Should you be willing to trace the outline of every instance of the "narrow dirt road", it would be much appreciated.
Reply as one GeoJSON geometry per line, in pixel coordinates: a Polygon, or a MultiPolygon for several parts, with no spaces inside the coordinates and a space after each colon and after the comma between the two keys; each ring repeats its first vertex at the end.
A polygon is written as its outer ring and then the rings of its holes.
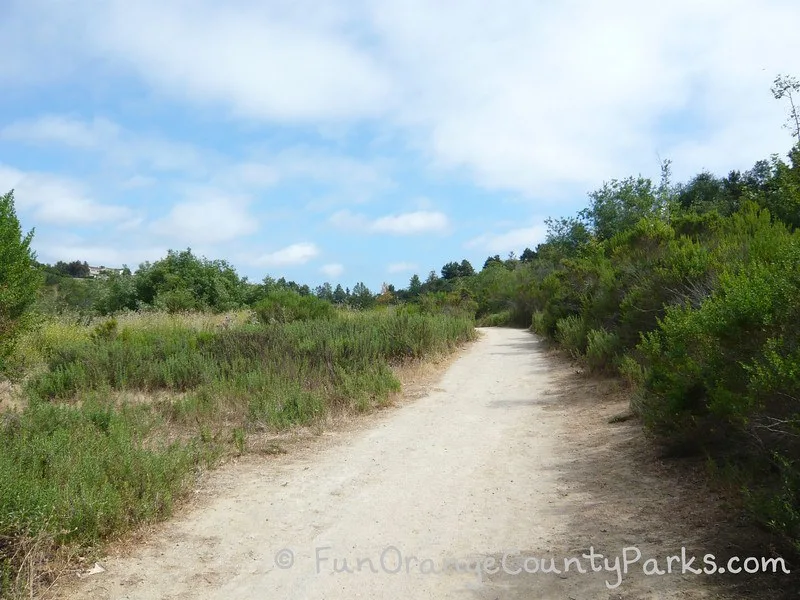
{"type": "Polygon", "coordinates": [[[643,575],[642,564],[647,558],[659,558],[661,569],[666,569],[666,555],[681,554],[681,546],[703,552],[703,520],[676,522],[669,509],[679,491],[624,459],[615,466],[626,471],[611,479],[593,466],[630,444],[638,425],[608,425],[608,414],[593,412],[599,400],[576,398],[569,406],[561,390],[574,372],[548,358],[534,337],[520,330],[490,329],[458,358],[427,396],[372,417],[369,427],[337,436],[316,450],[267,459],[250,459],[213,473],[213,496],[160,528],[141,547],[101,562],[106,570],[60,590],[72,598],[121,599],[327,599],[574,598],[734,598],[713,585],[717,578],[682,573],[678,562],[670,575],[643,575]],[[643,557],[613,589],[619,578],[612,561],[626,548],[636,547],[643,557]],[[592,548],[610,558],[612,569],[594,573],[589,558],[580,558],[592,548]],[[581,563],[564,572],[564,561],[574,556],[581,563]],[[559,573],[541,573],[553,557],[559,573]],[[586,410],[601,433],[586,428],[586,410]]]}

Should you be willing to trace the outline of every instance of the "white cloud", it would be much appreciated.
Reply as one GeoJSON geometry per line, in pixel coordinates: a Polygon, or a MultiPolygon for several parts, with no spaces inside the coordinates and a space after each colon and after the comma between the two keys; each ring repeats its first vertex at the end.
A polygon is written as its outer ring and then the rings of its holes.
{"type": "MultiPolygon", "coordinates": [[[[332,152],[304,146],[295,146],[277,152],[259,148],[252,148],[246,159],[219,167],[212,178],[212,183],[230,188],[261,189],[292,181],[315,182],[332,186],[351,202],[367,198],[379,191],[389,189],[393,183],[388,173],[390,166],[385,160],[354,158],[332,152]]],[[[341,204],[342,198],[335,200],[341,204]]],[[[318,206],[325,204],[317,201],[318,206]]]]}
{"type": "Polygon", "coordinates": [[[413,263],[405,262],[399,262],[388,265],[387,271],[392,274],[401,273],[405,273],[412,272],[418,269],[418,265],[413,263]]]}
{"type": "Polygon", "coordinates": [[[418,211],[417,212],[386,216],[378,219],[372,223],[372,230],[377,233],[389,233],[399,235],[405,235],[422,233],[439,232],[445,230],[448,226],[448,221],[447,216],[440,212],[418,211]]]}
{"type": "Polygon", "coordinates": [[[390,188],[393,184],[387,172],[390,167],[386,160],[353,158],[317,148],[299,145],[275,151],[252,147],[240,158],[222,154],[218,150],[170,139],[152,132],[127,129],[108,119],[101,117],[85,120],[69,115],[44,114],[35,118],[16,121],[0,129],[0,139],[33,145],[50,147],[57,145],[95,153],[106,163],[127,169],[132,173],[119,184],[121,189],[132,189],[154,185],[158,176],[168,172],[176,172],[195,180],[204,180],[208,185],[234,192],[260,191],[290,180],[313,181],[334,186],[353,200],[366,199],[378,191],[390,188]]]}
{"type": "Polygon", "coordinates": [[[228,241],[254,234],[258,229],[258,222],[247,210],[246,202],[242,199],[230,198],[224,195],[205,192],[197,192],[198,196],[204,194],[209,196],[200,200],[185,201],[174,205],[167,215],[152,224],[152,231],[158,234],[192,244],[210,244],[228,241]]]}
{"type": "MultiPolygon", "coordinates": [[[[246,126],[303,123],[343,146],[365,131],[417,159],[471,178],[481,186],[559,200],[597,186],[601,180],[640,172],[658,173],[658,156],[673,159],[677,172],[691,172],[729,156],[723,168],[747,168],[756,160],[786,149],[792,140],[781,127],[786,108],[772,99],[768,89],[775,74],[795,72],[800,43],[796,30],[800,9],[796,0],[765,0],[757,5],[743,0],[678,0],[651,6],[629,0],[552,3],[499,0],[494,3],[465,0],[455,10],[447,3],[411,0],[321,5],[310,0],[274,3],[146,0],[55,4],[41,0],[14,1],[9,17],[0,20],[0,33],[14,51],[0,55],[0,75],[5,81],[25,83],[88,77],[88,65],[121,78],[133,72],[155,98],[173,97],[186,105],[220,109],[246,126]]],[[[47,135],[86,145],[105,131],[93,121],[86,131],[62,122],[47,135]]],[[[182,164],[194,158],[166,151],[156,162],[168,166],[175,155],[182,164]]],[[[254,177],[266,186],[269,174],[254,177]]]]}
{"type": "Polygon", "coordinates": [[[393,185],[385,172],[389,167],[384,160],[376,159],[356,159],[343,155],[319,150],[311,147],[298,146],[284,150],[272,155],[268,158],[284,179],[311,179],[322,182],[333,183],[356,188],[364,187],[385,189],[393,185]]]}
{"type": "Polygon", "coordinates": [[[276,184],[280,179],[280,174],[276,168],[270,164],[252,161],[248,161],[232,165],[224,169],[212,182],[218,182],[229,187],[236,186],[248,188],[267,188],[276,184]]]}
{"type": "Polygon", "coordinates": [[[94,53],[120,61],[161,91],[183,100],[210,105],[222,104],[242,116],[263,119],[300,120],[334,119],[378,115],[392,99],[392,78],[340,30],[341,20],[315,3],[229,5],[212,2],[163,2],[141,0],[137,2],[113,2],[91,5],[91,12],[82,13],[87,20],[83,28],[94,53]]]}
{"type": "MultiPolygon", "coordinates": [[[[59,144],[67,147],[98,152],[103,158],[132,169],[141,165],[157,171],[187,171],[200,172],[215,159],[214,153],[201,150],[189,144],[169,140],[152,133],[126,130],[111,120],[102,117],[86,120],[64,115],[45,114],[33,119],[22,120],[9,124],[0,130],[0,139],[39,145],[59,144]]],[[[126,185],[142,185],[148,179],[140,176],[130,178],[126,185]]]]}
{"type": "Polygon", "coordinates": [[[331,278],[336,278],[340,276],[344,272],[344,268],[342,264],[336,263],[332,263],[321,266],[320,270],[323,274],[331,278]]]}
{"type": "Polygon", "coordinates": [[[530,227],[513,229],[502,233],[492,233],[479,236],[469,241],[465,246],[469,248],[479,248],[487,251],[493,254],[505,254],[512,251],[518,254],[526,247],[533,249],[539,244],[545,241],[547,230],[546,225],[535,225],[530,227]]]}
{"type": "Polygon", "coordinates": [[[123,181],[120,186],[123,189],[134,189],[153,186],[157,183],[156,178],[139,175],[134,175],[123,181]]]}
{"type": "Polygon", "coordinates": [[[73,118],[60,115],[44,115],[36,119],[20,121],[8,125],[0,129],[0,139],[43,144],[59,143],[71,147],[88,149],[101,147],[119,135],[119,128],[115,123],[103,118],[95,118],[91,121],[86,122],[73,118]]]}
{"type": "Polygon", "coordinates": [[[70,179],[43,173],[26,172],[0,164],[0,189],[15,189],[15,203],[19,209],[31,211],[36,221],[67,225],[75,225],[84,224],[89,225],[130,220],[134,215],[133,211],[126,207],[98,202],[91,198],[81,184],[70,179]]]}
{"type": "Polygon", "coordinates": [[[329,218],[329,222],[335,226],[347,229],[360,230],[372,233],[379,233],[397,235],[409,235],[442,232],[447,230],[449,226],[449,220],[444,213],[436,211],[420,211],[383,216],[372,220],[361,214],[356,214],[345,210],[336,212],[329,218]]]}
{"type": "Polygon", "coordinates": [[[769,83],[777,72],[792,72],[800,47],[800,38],[791,32],[800,18],[800,6],[795,2],[776,0],[755,5],[715,1],[699,3],[687,0],[651,6],[627,0],[599,3],[586,0],[559,5],[505,0],[490,4],[474,1],[461,3],[458,10],[423,0],[395,0],[376,5],[371,16],[401,78],[406,79],[415,95],[400,117],[416,131],[417,145],[442,167],[466,167],[477,182],[488,187],[511,189],[541,196],[589,188],[603,179],[644,171],[658,171],[658,155],[680,161],[727,155],[728,146],[715,143],[703,147],[702,156],[685,156],[668,135],[687,120],[695,123],[682,137],[706,138],[706,132],[733,126],[732,146],[743,148],[741,167],[787,145],[787,138],[777,127],[780,110],[769,98],[769,83]],[[750,126],[761,131],[757,146],[748,146],[750,126]]]}
{"type": "Polygon", "coordinates": [[[288,266],[305,264],[319,254],[319,250],[315,244],[311,243],[298,243],[286,247],[277,251],[263,255],[255,260],[253,264],[264,266],[288,266]]]}

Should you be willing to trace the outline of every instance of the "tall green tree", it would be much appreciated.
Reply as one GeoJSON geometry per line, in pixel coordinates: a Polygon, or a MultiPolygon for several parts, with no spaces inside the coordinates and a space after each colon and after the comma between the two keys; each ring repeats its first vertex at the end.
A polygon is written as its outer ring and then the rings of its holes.
{"type": "Polygon", "coordinates": [[[414,274],[411,278],[409,283],[408,292],[410,298],[417,298],[421,294],[422,290],[422,283],[418,275],[414,274]]]}
{"type": "Polygon", "coordinates": [[[323,299],[330,302],[334,302],[334,290],[332,286],[329,282],[325,282],[314,290],[314,294],[319,298],[323,299]]]}
{"type": "Polygon", "coordinates": [[[90,271],[88,263],[86,261],[82,262],[78,260],[68,263],[59,260],[53,267],[64,275],[76,278],[86,278],[90,276],[90,271]]]}
{"type": "Polygon", "coordinates": [[[3,360],[11,351],[16,339],[28,323],[29,310],[36,298],[37,291],[41,283],[41,275],[36,266],[36,257],[30,246],[33,236],[33,230],[24,235],[15,210],[13,190],[0,197],[0,367],[3,360]]]}
{"type": "Polygon", "coordinates": [[[363,282],[358,282],[353,289],[349,301],[350,305],[356,308],[362,309],[366,309],[370,308],[374,305],[376,300],[375,296],[363,282]]]}
{"type": "Polygon", "coordinates": [[[460,270],[459,263],[455,262],[448,262],[442,267],[441,271],[441,275],[443,279],[448,280],[456,278],[460,275],[460,270]]]}
{"type": "Polygon", "coordinates": [[[344,289],[341,284],[337,284],[337,285],[333,292],[333,302],[340,305],[346,303],[348,299],[348,293],[344,289]]]}
{"type": "Polygon", "coordinates": [[[483,268],[485,269],[489,267],[493,264],[503,264],[503,262],[499,255],[495,255],[493,256],[489,256],[484,263],[483,268]]]}
{"type": "MultiPolygon", "coordinates": [[[[587,220],[595,236],[601,240],[611,239],[614,235],[632,228],[641,218],[662,216],[664,211],[663,200],[650,179],[639,176],[638,178],[630,177],[624,180],[613,180],[609,183],[604,183],[603,187],[589,195],[591,202],[589,207],[580,213],[581,218],[587,220]]],[[[564,224],[564,228],[570,228],[572,223],[568,221],[564,224]]]]}
{"type": "Polygon", "coordinates": [[[520,256],[520,261],[524,263],[529,263],[536,259],[537,255],[535,251],[532,250],[528,247],[526,247],[520,256]]]}

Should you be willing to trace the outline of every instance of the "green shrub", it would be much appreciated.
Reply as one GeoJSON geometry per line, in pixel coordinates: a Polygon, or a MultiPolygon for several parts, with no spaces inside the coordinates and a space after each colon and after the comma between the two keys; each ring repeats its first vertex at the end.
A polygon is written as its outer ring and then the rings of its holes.
{"type": "Polygon", "coordinates": [[[593,329],[588,332],[587,339],[586,359],[587,365],[591,371],[595,372],[612,371],[616,369],[618,359],[617,355],[620,346],[618,336],[603,329],[593,329]]]}
{"type": "Polygon", "coordinates": [[[546,326],[545,315],[543,311],[537,311],[533,313],[531,319],[530,330],[540,335],[547,335],[547,330],[546,326]]]}
{"type": "Polygon", "coordinates": [[[45,403],[34,403],[19,416],[13,427],[0,428],[0,532],[0,537],[12,537],[22,532],[35,535],[44,527],[55,533],[57,541],[92,543],[110,534],[126,530],[140,522],[164,517],[169,514],[174,496],[181,493],[191,474],[190,467],[203,458],[197,448],[176,444],[144,448],[142,438],[155,430],[159,423],[146,411],[131,408],[119,411],[109,406],[87,401],[82,407],[57,406],[45,403]]]}
{"type": "Polygon", "coordinates": [[[291,290],[273,290],[253,308],[261,322],[266,324],[275,323],[289,323],[295,321],[318,319],[330,319],[334,317],[336,310],[334,306],[328,301],[309,295],[304,296],[291,290]]]}
{"type": "Polygon", "coordinates": [[[265,428],[278,429],[315,423],[333,411],[365,411],[386,404],[401,387],[390,366],[394,362],[446,352],[476,335],[471,317],[393,310],[345,313],[314,312],[321,304],[304,300],[296,305],[312,309],[296,316],[325,315],[329,318],[298,318],[261,325],[242,322],[225,327],[208,327],[205,319],[156,315],[122,316],[91,327],[48,323],[26,336],[25,346],[36,347],[31,359],[41,362],[29,371],[25,386],[30,405],[14,419],[0,419],[0,580],[20,565],[11,562],[20,539],[44,532],[60,543],[92,544],[144,522],[164,518],[199,466],[211,464],[224,451],[245,452],[248,443],[245,432],[265,428]],[[142,403],[137,395],[163,390],[152,402],[142,403]]]}
{"type": "Polygon", "coordinates": [[[581,316],[572,315],[558,320],[556,324],[556,340],[576,358],[584,354],[588,342],[588,338],[585,324],[581,316]]]}
{"type": "Polygon", "coordinates": [[[117,320],[112,318],[105,321],[97,325],[92,332],[92,337],[96,339],[112,340],[118,335],[118,324],[117,320]]]}
{"type": "Polygon", "coordinates": [[[633,388],[637,388],[643,385],[647,376],[646,371],[641,363],[627,353],[619,360],[618,371],[621,377],[633,388]]]}
{"type": "Polygon", "coordinates": [[[498,313],[494,313],[481,317],[477,322],[478,327],[505,327],[512,324],[512,310],[506,310],[498,313]]]}

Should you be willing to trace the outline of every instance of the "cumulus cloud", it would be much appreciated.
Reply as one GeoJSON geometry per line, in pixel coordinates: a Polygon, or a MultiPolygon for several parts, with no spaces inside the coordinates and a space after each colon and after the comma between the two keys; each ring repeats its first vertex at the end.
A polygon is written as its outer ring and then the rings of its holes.
{"type": "Polygon", "coordinates": [[[388,233],[402,235],[435,232],[443,231],[448,227],[448,221],[447,216],[440,212],[418,211],[417,212],[386,216],[378,219],[372,223],[372,230],[377,233],[388,233]]]}
{"type": "MultiPolygon", "coordinates": [[[[744,166],[787,144],[777,126],[780,110],[769,100],[769,82],[776,72],[792,72],[792,58],[800,53],[800,38],[790,32],[800,15],[800,6],[786,0],[773,0],[752,8],[740,3],[735,11],[722,0],[700,3],[682,0],[653,7],[627,0],[598,3],[586,0],[561,5],[504,0],[491,4],[472,1],[459,4],[459,11],[423,0],[395,0],[374,7],[372,15],[381,40],[415,93],[414,102],[406,103],[402,118],[417,134],[420,147],[440,166],[464,168],[482,185],[544,196],[594,185],[602,179],[643,171],[657,171],[658,155],[681,161],[703,159],[682,154],[671,133],[687,121],[696,123],[689,135],[704,138],[730,126],[736,133],[733,147],[743,148],[744,166]],[[748,145],[750,127],[762,131],[756,146],[748,145]]],[[[702,149],[705,156],[725,155],[730,147],[711,143],[702,149]]]]}
{"type": "Polygon", "coordinates": [[[301,145],[289,146],[278,151],[256,147],[249,148],[244,157],[225,155],[218,150],[167,138],[158,133],[128,129],[104,117],[83,119],[70,115],[43,114],[36,117],[15,121],[0,129],[0,139],[36,146],[56,146],[96,153],[102,161],[130,170],[132,174],[118,184],[121,189],[134,189],[155,184],[161,174],[177,172],[189,178],[205,180],[207,185],[235,192],[260,191],[292,180],[313,181],[346,190],[350,197],[368,197],[378,191],[388,189],[393,185],[386,160],[375,158],[366,159],[347,156],[323,149],[301,145]]]}
{"type": "MultiPolygon", "coordinates": [[[[749,151],[757,159],[786,142],[778,126],[780,111],[769,102],[768,85],[776,72],[791,72],[800,41],[793,31],[800,9],[790,0],[770,0],[749,11],[744,3],[735,10],[721,0],[700,3],[684,0],[648,8],[629,0],[600,4],[587,0],[560,5],[501,0],[492,5],[470,0],[459,5],[459,10],[423,0],[388,0],[377,5],[359,4],[322,10],[309,2],[265,4],[194,2],[188,19],[185,3],[142,2],[109,2],[60,18],[77,24],[87,53],[123,64],[156,89],[190,103],[221,104],[240,116],[266,121],[327,123],[383,117],[405,130],[410,139],[441,167],[465,167],[482,185],[542,194],[566,184],[585,185],[620,172],[656,167],[656,155],[682,150],[656,132],[663,121],[684,114],[708,124],[711,135],[731,123],[757,123],[764,132],[759,147],[749,151]]],[[[714,144],[708,152],[723,150],[714,144]]]]}
{"type": "Polygon", "coordinates": [[[133,217],[134,213],[130,208],[96,201],[79,182],[66,178],[44,173],[26,172],[0,164],[0,189],[15,189],[15,203],[20,210],[30,211],[36,221],[65,225],[94,225],[103,223],[127,221],[133,217]]]}
{"type": "MultiPolygon", "coordinates": [[[[60,145],[70,148],[97,152],[106,160],[132,168],[143,166],[156,171],[175,171],[198,172],[215,160],[214,153],[202,150],[190,144],[169,140],[158,134],[130,131],[105,117],[96,117],[90,120],[84,120],[73,116],[45,114],[35,118],[16,121],[0,129],[0,139],[36,145],[60,145]]],[[[147,179],[139,175],[133,182],[134,187],[147,179]]]]}
{"type": "Polygon", "coordinates": [[[341,30],[344,23],[316,4],[299,2],[294,8],[284,3],[272,4],[230,5],[213,2],[158,2],[154,0],[142,0],[135,3],[118,1],[94,5],[83,28],[94,51],[123,62],[143,79],[164,92],[186,101],[208,105],[223,103],[238,115],[250,118],[302,121],[378,115],[392,98],[393,84],[390,75],[341,30]]]}
{"type": "Polygon", "coordinates": [[[546,226],[542,224],[529,227],[513,229],[502,233],[488,233],[477,237],[467,242],[466,247],[482,249],[492,254],[505,254],[512,251],[519,254],[525,247],[533,249],[539,244],[545,241],[547,230],[546,226]]]}
{"type": "MultiPolygon", "coordinates": [[[[744,167],[791,143],[781,126],[784,109],[771,99],[768,88],[775,73],[792,73],[800,50],[800,38],[795,31],[800,9],[794,0],[766,0],[757,6],[743,2],[678,0],[653,6],[626,0],[549,3],[503,0],[492,3],[466,0],[454,11],[450,5],[422,0],[390,0],[323,7],[310,0],[272,3],[150,0],[54,5],[43,0],[13,1],[12,15],[0,24],[0,33],[19,51],[0,60],[0,76],[9,81],[34,81],[80,75],[79,64],[100,64],[105,71],[135,75],[148,89],[194,106],[221,108],[246,123],[311,125],[345,139],[348,125],[380,123],[380,135],[400,142],[436,166],[467,174],[478,184],[540,197],[581,191],[605,178],[658,169],[658,156],[673,159],[677,170],[694,170],[734,151],[725,167],[744,167]],[[53,36],[38,25],[45,10],[55,30],[76,32],[69,36],[53,36]]],[[[87,130],[73,128],[74,124],[54,122],[47,134],[85,145],[106,131],[94,121],[87,130]]]]}
{"type": "Polygon", "coordinates": [[[321,272],[328,277],[332,278],[336,278],[342,275],[344,268],[342,264],[336,263],[332,263],[324,265],[320,268],[320,272],[321,272]]]}
{"type": "Polygon", "coordinates": [[[247,236],[258,230],[258,222],[247,210],[247,204],[241,199],[230,198],[220,194],[197,200],[181,202],[173,206],[165,217],[154,222],[151,227],[153,232],[191,244],[224,242],[247,236]]]}
{"type": "Polygon", "coordinates": [[[311,243],[296,243],[279,250],[261,256],[254,261],[255,264],[262,266],[287,266],[304,264],[308,262],[319,254],[319,250],[315,244],[311,243]]]}
{"type": "Polygon", "coordinates": [[[414,271],[418,269],[418,265],[414,263],[404,262],[399,262],[395,263],[388,264],[387,272],[394,274],[401,273],[406,273],[414,271]]]}
{"type": "Polygon", "coordinates": [[[0,129],[0,138],[6,140],[45,144],[57,143],[72,147],[88,149],[101,147],[119,135],[119,127],[114,123],[104,118],[96,118],[86,121],[62,115],[43,115],[35,119],[24,120],[12,123],[0,129]]]}
{"type": "Polygon", "coordinates": [[[369,218],[362,214],[353,213],[346,210],[336,212],[330,217],[329,222],[337,227],[356,230],[360,230],[371,233],[379,233],[397,235],[411,235],[427,233],[434,233],[446,231],[449,226],[449,220],[444,213],[436,211],[419,211],[388,215],[373,219],[369,218]]]}

